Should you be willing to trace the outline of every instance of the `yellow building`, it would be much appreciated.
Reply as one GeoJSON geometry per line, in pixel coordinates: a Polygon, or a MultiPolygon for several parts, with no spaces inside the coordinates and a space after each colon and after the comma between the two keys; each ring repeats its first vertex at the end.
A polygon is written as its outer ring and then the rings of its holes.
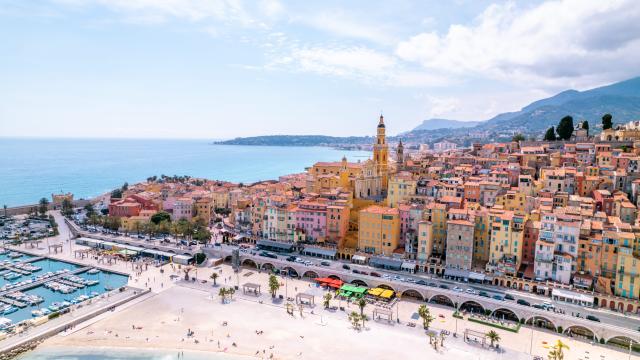
{"type": "Polygon", "coordinates": [[[351,190],[354,186],[353,181],[362,174],[362,164],[358,163],[349,163],[344,156],[340,162],[319,162],[314,164],[308,171],[307,188],[307,192],[314,193],[320,193],[332,191],[341,188],[345,190],[351,190]]]}
{"type": "Polygon", "coordinates": [[[521,192],[510,190],[505,194],[497,196],[495,201],[495,205],[499,205],[505,210],[512,211],[517,214],[525,214],[525,209],[526,195],[521,192]]]}
{"type": "Polygon", "coordinates": [[[621,247],[619,249],[617,259],[617,267],[615,287],[615,295],[627,298],[639,299],[640,280],[638,278],[640,274],[640,259],[633,254],[633,249],[629,247],[621,247]]]}
{"type": "Polygon", "coordinates": [[[424,215],[424,219],[431,222],[433,225],[433,251],[439,255],[445,254],[444,253],[447,235],[447,212],[446,205],[439,203],[430,203],[425,208],[424,215]]]}
{"type": "Polygon", "coordinates": [[[474,233],[474,237],[473,258],[474,266],[486,264],[489,260],[490,248],[490,227],[488,210],[484,209],[481,209],[477,211],[476,210],[474,219],[475,223],[474,233]]]}
{"type": "Polygon", "coordinates": [[[521,263],[524,230],[525,216],[517,215],[510,211],[495,209],[491,209],[489,213],[489,221],[491,233],[490,237],[489,260],[486,266],[488,271],[500,274],[515,275],[521,263]]]}
{"type": "Polygon", "coordinates": [[[212,193],[213,200],[213,204],[214,208],[229,208],[229,193],[228,189],[224,188],[216,188],[212,193]]]}
{"type": "Polygon", "coordinates": [[[149,223],[151,217],[158,211],[152,210],[141,210],[139,215],[135,216],[127,217],[121,217],[121,228],[122,228],[129,232],[138,232],[143,230],[143,226],[149,223]]]}
{"type": "Polygon", "coordinates": [[[417,182],[409,172],[400,172],[390,177],[387,195],[387,206],[392,207],[397,207],[399,203],[401,203],[407,200],[416,193],[417,182]]]}
{"type": "Polygon", "coordinates": [[[418,240],[417,259],[423,261],[427,261],[431,256],[433,248],[433,226],[431,222],[425,221],[420,221],[418,224],[418,240]]]}
{"type": "Polygon", "coordinates": [[[400,234],[400,228],[399,209],[373,205],[360,210],[359,216],[358,245],[359,249],[368,253],[390,255],[397,248],[400,234]]]}
{"type": "Polygon", "coordinates": [[[197,199],[194,205],[195,212],[196,216],[194,221],[201,220],[204,224],[209,225],[211,222],[214,210],[214,203],[212,198],[208,197],[202,197],[204,198],[197,199]]]}

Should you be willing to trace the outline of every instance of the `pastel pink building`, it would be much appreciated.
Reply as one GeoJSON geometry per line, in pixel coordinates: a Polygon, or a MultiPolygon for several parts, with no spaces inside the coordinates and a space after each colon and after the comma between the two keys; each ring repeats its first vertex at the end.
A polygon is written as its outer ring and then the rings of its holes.
{"type": "Polygon", "coordinates": [[[306,239],[312,241],[324,240],[326,236],[327,222],[327,208],[326,204],[317,202],[303,201],[294,208],[295,224],[295,228],[304,231],[306,239]]]}

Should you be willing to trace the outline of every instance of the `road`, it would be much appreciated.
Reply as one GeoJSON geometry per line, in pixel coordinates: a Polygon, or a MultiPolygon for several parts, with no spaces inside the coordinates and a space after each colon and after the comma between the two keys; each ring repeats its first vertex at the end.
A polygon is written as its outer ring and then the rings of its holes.
{"type": "MultiPolygon", "coordinates": [[[[444,284],[450,289],[457,287],[464,289],[474,289],[476,296],[479,291],[485,291],[490,297],[497,295],[502,297],[506,294],[510,294],[515,298],[512,302],[522,299],[534,304],[538,303],[549,302],[553,304],[557,310],[562,310],[566,315],[579,314],[582,319],[589,315],[593,315],[605,323],[629,329],[640,329],[640,319],[636,317],[630,317],[623,314],[600,309],[592,309],[562,302],[554,301],[549,297],[482,284],[458,282],[430,276],[426,274],[411,274],[406,272],[382,270],[365,265],[358,265],[340,260],[324,260],[298,254],[276,254],[281,261],[292,255],[313,263],[313,265],[325,271],[329,269],[333,270],[337,273],[349,272],[351,276],[359,276],[352,271],[356,269],[370,274],[374,272],[380,275],[380,279],[392,283],[408,283],[407,279],[422,280],[430,285],[435,284],[437,288],[444,284]],[[330,266],[324,266],[320,265],[321,260],[329,262],[330,266]],[[351,270],[342,268],[347,263],[351,270]],[[385,274],[389,278],[382,278],[385,274]]],[[[254,251],[254,256],[249,249],[243,255],[252,257],[259,261],[263,262],[269,259],[258,255],[259,250],[254,251]]],[[[221,249],[233,249],[238,247],[231,245],[221,245],[221,249]]]]}

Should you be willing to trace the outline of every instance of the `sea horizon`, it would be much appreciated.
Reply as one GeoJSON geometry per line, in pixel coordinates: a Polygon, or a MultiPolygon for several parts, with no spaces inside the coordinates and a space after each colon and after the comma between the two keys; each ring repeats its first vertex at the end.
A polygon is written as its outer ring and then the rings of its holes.
{"type": "Polygon", "coordinates": [[[0,167],[3,171],[0,175],[0,206],[14,207],[35,204],[42,197],[50,198],[52,193],[72,192],[75,199],[96,197],[119,187],[125,182],[133,184],[155,175],[186,175],[214,180],[249,183],[268,180],[276,180],[279,176],[303,172],[317,161],[339,161],[344,155],[351,161],[365,160],[370,154],[364,151],[344,150],[318,146],[301,147],[279,146],[218,145],[204,139],[62,138],[55,137],[45,138],[2,137],[0,144],[0,167]]]}

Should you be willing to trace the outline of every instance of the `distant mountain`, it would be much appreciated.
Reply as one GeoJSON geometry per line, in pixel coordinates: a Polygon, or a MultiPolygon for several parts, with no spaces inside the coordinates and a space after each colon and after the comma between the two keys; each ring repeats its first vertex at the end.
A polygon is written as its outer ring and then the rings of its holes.
{"type": "Polygon", "coordinates": [[[600,124],[602,115],[609,113],[613,115],[614,123],[623,123],[633,120],[640,119],[640,77],[585,91],[567,90],[550,97],[536,101],[524,107],[519,111],[499,114],[490,119],[484,121],[472,122],[474,126],[459,126],[465,122],[453,120],[434,119],[425,121],[420,125],[408,133],[439,129],[458,130],[452,134],[447,132],[448,136],[463,132],[477,131],[488,132],[510,132],[517,131],[530,134],[537,134],[558,123],[561,118],[567,115],[571,115],[575,121],[587,120],[592,124],[591,129],[596,129],[596,124],[600,124]],[[440,124],[452,124],[441,128],[440,124]]]}
{"type": "Polygon", "coordinates": [[[412,130],[428,130],[449,129],[473,127],[481,123],[478,121],[462,121],[445,119],[433,118],[432,119],[424,120],[420,125],[412,130]]]}
{"type": "MultiPolygon", "coordinates": [[[[550,97],[533,102],[518,111],[499,114],[488,120],[467,122],[447,119],[433,119],[425,120],[417,127],[396,137],[388,136],[388,141],[392,143],[401,139],[407,143],[431,143],[447,139],[465,145],[477,142],[504,141],[510,139],[515,132],[540,138],[548,127],[557,125],[562,117],[570,114],[576,121],[589,120],[591,133],[597,132],[603,114],[608,113],[612,114],[614,123],[625,123],[632,120],[640,120],[640,77],[585,91],[567,90],[550,97]]],[[[373,137],[336,137],[316,135],[274,135],[243,138],[217,142],[219,144],[242,145],[316,146],[353,147],[359,145],[373,143],[373,137]]]]}
{"type": "Polygon", "coordinates": [[[632,79],[585,91],[567,90],[552,97],[536,101],[524,107],[520,111],[506,114],[501,114],[478,125],[477,130],[498,129],[519,129],[528,132],[538,132],[557,124],[561,118],[567,115],[572,115],[575,121],[587,120],[592,124],[591,128],[595,129],[594,125],[600,123],[602,115],[606,113],[612,114],[615,123],[623,123],[633,120],[640,119],[640,76],[632,79]]]}

